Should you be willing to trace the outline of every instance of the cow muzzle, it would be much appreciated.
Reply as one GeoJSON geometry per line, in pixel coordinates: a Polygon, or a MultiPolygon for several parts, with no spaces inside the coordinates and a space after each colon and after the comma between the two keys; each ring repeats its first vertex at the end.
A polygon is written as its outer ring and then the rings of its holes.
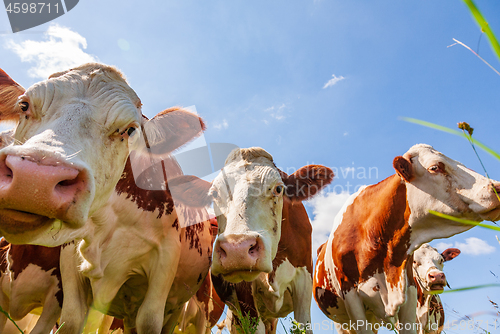
{"type": "Polygon", "coordinates": [[[211,270],[214,275],[222,275],[224,279],[235,284],[242,281],[253,281],[262,272],[270,272],[272,269],[272,264],[266,253],[265,245],[261,236],[257,233],[246,233],[244,234],[228,234],[230,235],[221,234],[217,240],[214,249],[214,257],[211,270]]]}
{"type": "Polygon", "coordinates": [[[6,155],[0,158],[0,231],[14,235],[39,229],[52,223],[56,220],[60,220],[74,228],[82,226],[87,219],[90,206],[91,194],[87,172],[76,168],[63,161],[56,161],[49,159],[40,159],[36,160],[28,156],[16,155],[6,155]]]}
{"type": "Polygon", "coordinates": [[[446,285],[447,284],[446,279],[446,277],[444,273],[440,271],[432,271],[428,273],[427,277],[428,285],[428,289],[431,291],[442,291],[446,285]]]}

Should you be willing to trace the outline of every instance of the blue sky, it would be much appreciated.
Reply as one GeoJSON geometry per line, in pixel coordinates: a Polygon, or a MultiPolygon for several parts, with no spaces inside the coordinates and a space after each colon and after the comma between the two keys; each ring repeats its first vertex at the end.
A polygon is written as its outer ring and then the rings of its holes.
{"type": "MultiPolygon", "coordinates": [[[[330,226],[315,216],[324,211],[334,212],[346,196],[331,194],[346,191],[353,192],[355,186],[377,182],[394,173],[392,159],[417,143],[426,143],[479,172],[481,167],[469,145],[464,139],[401,121],[400,116],[413,117],[452,127],[458,122],[467,121],[475,128],[474,137],[499,150],[497,131],[500,121],[500,77],[462,46],[449,47],[455,38],[468,45],[494,66],[500,65],[462,1],[336,1],[332,0],[262,1],[111,1],[81,0],[74,9],[55,21],[12,35],[6,13],[0,11],[0,45],[1,67],[26,88],[42,79],[52,68],[59,70],[93,59],[116,66],[123,71],[142,100],[145,114],[150,117],[171,105],[193,106],[209,125],[204,138],[209,143],[226,142],[242,147],[261,146],[272,154],[277,165],[289,171],[310,163],[318,163],[337,168],[337,178],[320,200],[310,202],[306,205],[314,223],[316,243],[326,240],[330,226]],[[354,168],[354,175],[347,169],[354,168]]],[[[463,234],[433,243],[462,244],[464,253],[444,267],[453,288],[500,282],[500,247],[493,232],[477,227],[463,234]]],[[[494,311],[488,298],[500,303],[500,287],[463,292],[442,295],[449,321],[462,316],[494,311]]],[[[476,0],[492,28],[500,35],[500,2],[493,0],[476,0]]],[[[500,162],[480,152],[491,177],[500,181],[500,162]]],[[[313,322],[321,323],[325,318],[313,302],[313,322]]],[[[491,315],[476,315],[476,319],[494,321],[491,315]]],[[[450,329],[446,333],[473,332],[450,329]]]]}

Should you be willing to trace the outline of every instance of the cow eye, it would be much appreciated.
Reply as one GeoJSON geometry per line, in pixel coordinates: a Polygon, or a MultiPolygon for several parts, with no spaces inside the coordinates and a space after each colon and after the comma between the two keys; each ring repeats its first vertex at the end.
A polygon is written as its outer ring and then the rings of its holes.
{"type": "Polygon", "coordinates": [[[430,167],[429,170],[430,171],[434,172],[438,172],[440,171],[440,167],[438,165],[434,165],[430,167]]]}
{"type": "Polygon", "coordinates": [[[127,133],[129,137],[132,137],[136,132],[136,128],[134,127],[130,127],[129,129],[128,127],[127,133]]]}
{"type": "Polygon", "coordinates": [[[444,163],[440,162],[428,168],[429,171],[435,173],[444,173],[446,169],[444,163]]]}
{"type": "Polygon", "coordinates": [[[276,186],[274,190],[273,195],[278,196],[283,193],[284,187],[281,185],[277,185],[279,186],[276,186]]]}
{"type": "Polygon", "coordinates": [[[22,111],[24,111],[24,112],[28,110],[29,108],[29,103],[27,102],[22,102],[18,105],[20,105],[22,111]]]}
{"type": "Polygon", "coordinates": [[[217,190],[213,190],[210,194],[213,199],[217,199],[219,196],[217,190]]]}

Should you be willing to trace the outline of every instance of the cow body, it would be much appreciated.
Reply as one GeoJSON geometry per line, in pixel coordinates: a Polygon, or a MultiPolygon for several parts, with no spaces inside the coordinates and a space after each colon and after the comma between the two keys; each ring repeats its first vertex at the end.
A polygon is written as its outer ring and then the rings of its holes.
{"type": "Polygon", "coordinates": [[[207,334],[211,333],[211,328],[215,326],[223,313],[225,305],[219,297],[212,283],[211,275],[209,273],[206,277],[197,293],[184,305],[181,315],[179,318],[178,333],[207,334]]]}
{"type": "MultiPolygon", "coordinates": [[[[182,312],[179,318],[179,323],[176,329],[180,333],[207,334],[211,333],[211,328],[215,326],[223,313],[225,305],[220,298],[215,290],[210,274],[207,274],[201,286],[196,293],[182,308],[182,312]]],[[[211,228],[211,243],[213,243],[217,235],[218,225],[215,215],[210,218],[211,228]]]]}
{"type": "MultiPolygon", "coordinates": [[[[179,196],[186,196],[193,204],[204,205],[213,201],[219,227],[219,235],[215,243],[213,261],[211,269],[212,277],[217,293],[235,315],[259,317],[258,333],[272,333],[276,331],[277,319],[293,312],[298,322],[310,324],[310,310],[312,274],[311,234],[312,228],[301,201],[312,196],[333,179],[333,172],[324,166],[312,165],[303,167],[293,174],[289,176],[277,169],[270,154],[260,148],[234,149],[226,160],[224,168],[211,184],[200,180],[193,180],[179,196]]],[[[190,180],[188,177],[179,179],[178,184],[190,180]]],[[[232,333],[238,333],[234,324],[230,327],[232,333]]]]}
{"type": "Polygon", "coordinates": [[[210,227],[206,210],[187,208],[175,204],[167,185],[167,178],[180,174],[180,168],[168,154],[201,133],[205,126],[198,116],[178,108],[165,110],[150,120],[141,115],[141,102],[117,69],[99,64],[87,64],[71,70],[55,74],[25,91],[4,73],[0,75],[0,98],[2,111],[17,113],[20,120],[13,135],[14,143],[0,150],[0,231],[10,242],[55,246],[66,244],[61,250],[61,272],[65,296],[61,318],[65,324],[59,333],[81,333],[91,303],[100,311],[125,319],[125,331],[136,328],[138,333],[158,333],[175,325],[180,308],[198,289],[208,271],[211,256],[210,227]],[[14,89],[23,92],[21,96],[10,98],[14,89]]]}
{"type": "MultiPolygon", "coordinates": [[[[29,313],[39,308],[43,309],[35,326],[28,325],[30,334],[47,334],[55,325],[60,316],[63,298],[61,287],[61,277],[59,267],[59,257],[60,247],[50,248],[31,245],[12,245],[1,239],[2,253],[0,306],[9,313],[13,320],[18,321],[28,316],[29,313]]],[[[4,315],[0,313],[0,333],[8,321],[4,315]]]]}
{"type": "Polygon", "coordinates": [[[397,173],[375,185],[362,188],[351,196],[334,220],[332,232],[327,243],[320,248],[314,278],[314,296],[321,310],[336,323],[337,329],[341,332],[374,333],[374,326],[381,320],[390,327],[397,326],[401,328],[400,333],[416,333],[416,290],[412,275],[411,256],[420,245],[437,238],[444,238],[471,229],[470,225],[455,223],[432,215],[428,210],[433,210],[458,217],[480,221],[484,219],[497,220],[499,203],[493,190],[498,184],[491,184],[487,179],[445,156],[426,145],[415,145],[402,157],[395,158],[394,165],[397,173]]]}
{"type": "Polygon", "coordinates": [[[417,321],[419,325],[419,333],[422,334],[426,333],[437,334],[441,333],[444,325],[444,310],[438,293],[442,292],[447,282],[443,269],[444,263],[453,259],[460,254],[460,250],[456,248],[449,248],[440,253],[434,248],[427,244],[424,244],[413,253],[413,276],[416,284],[417,294],[417,321]]]}

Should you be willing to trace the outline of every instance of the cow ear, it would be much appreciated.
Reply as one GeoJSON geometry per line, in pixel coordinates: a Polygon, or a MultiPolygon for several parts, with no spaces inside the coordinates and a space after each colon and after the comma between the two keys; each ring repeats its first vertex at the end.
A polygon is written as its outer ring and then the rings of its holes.
{"type": "Polygon", "coordinates": [[[146,146],[152,154],[159,155],[169,153],[182,146],[201,134],[205,129],[205,125],[202,119],[198,116],[186,110],[176,107],[162,111],[150,120],[144,121],[143,126],[143,135],[146,146]]]}
{"type": "Polygon", "coordinates": [[[440,254],[443,256],[445,262],[453,259],[458,256],[461,252],[459,249],[455,248],[449,248],[445,250],[440,254]]]}
{"type": "Polygon", "coordinates": [[[333,171],[329,168],[321,165],[309,165],[300,168],[294,173],[287,177],[285,173],[281,173],[281,176],[286,187],[285,195],[294,201],[301,201],[309,199],[316,194],[327,185],[332,182],[334,175],[333,171]]]}
{"type": "Polygon", "coordinates": [[[0,121],[17,121],[19,118],[21,110],[20,108],[16,108],[16,103],[19,97],[24,94],[25,90],[23,87],[16,82],[6,73],[0,68],[0,121]]]}
{"type": "Polygon", "coordinates": [[[183,175],[174,178],[168,181],[168,187],[172,196],[174,201],[192,207],[203,207],[210,206],[212,202],[212,197],[208,193],[212,184],[195,176],[187,175],[183,175]]]}
{"type": "Polygon", "coordinates": [[[410,161],[401,156],[399,156],[394,159],[393,163],[393,167],[394,167],[398,175],[404,179],[405,181],[410,182],[413,178],[414,177],[412,165],[410,161]]]}

